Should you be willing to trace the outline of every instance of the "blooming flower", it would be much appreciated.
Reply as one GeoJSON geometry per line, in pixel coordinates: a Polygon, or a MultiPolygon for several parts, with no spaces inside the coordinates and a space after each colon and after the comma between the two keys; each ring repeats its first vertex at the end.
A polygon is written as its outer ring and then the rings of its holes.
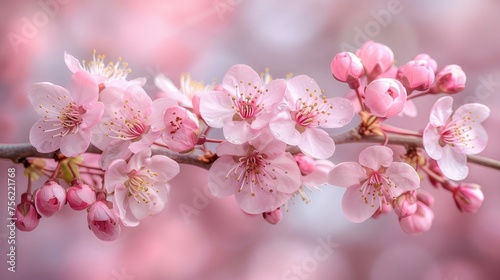
{"type": "Polygon", "coordinates": [[[202,95],[200,102],[200,114],[209,126],[217,128],[223,128],[223,132],[227,141],[236,144],[241,144],[257,137],[270,120],[278,103],[282,101],[286,88],[286,82],[282,79],[276,79],[271,81],[267,84],[263,84],[261,77],[249,66],[240,64],[230,68],[223,78],[221,91],[212,91],[202,95]]]}
{"type": "Polygon", "coordinates": [[[485,148],[488,140],[487,132],[480,124],[489,116],[490,112],[489,108],[485,105],[474,103],[462,105],[453,113],[452,107],[453,99],[449,96],[438,99],[432,108],[430,116],[430,122],[426,127],[423,134],[423,144],[426,151],[429,156],[437,161],[439,167],[444,175],[453,180],[463,180],[468,174],[467,159],[467,155],[479,153],[485,148]]]}
{"type": "Polygon", "coordinates": [[[309,156],[320,159],[325,159],[331,156],[336,148],[333,139],[329,136],[327,132],[318,127],[331,128],[343,127],[350,122],[354,114],[354,109],[351,103],[348,99],[337,97],[328,99],[323,95],[321,90],[315,81],[311,78],[305,75],[300,75],[289,80],[287,90],[285,96],[285,108],[280,112],[270,121],[269,126],[274,136],[278,139],[290,145],[297,145],[303,153],[309,156]]]}
{"type": "Polygon", "coordinates": [[[122,222],[125,226],[137,226],[141,220],[148,215],[159,213],[164,207],[166,202],[168,191],[168,181],[179,173],[179,165],[174,161],[168,157],[159,155],[151,156],[151,149],[144,149],[132,156],[127,163],[123,158],[113,161],[107,170],[104,177],[104,185],[107,192],[114,195],[111,196],[114,205],[113,209],[120,218],[122,222]]]}
{"type": "Polygon", "coordinates": [[[167,109],[164,115],[165,129],[162,135],[162,139],[170,150],[177,152],[186,152],[191,151],[198,142],[199,130],[199,125],[198,118],[191,112],[179,106],[174,106],[167,109]]]}
{"type": "Polygon", "coordinates": [[[406,90],[400,82],[394,79],[388,78],[379,78],[368,84],[364,91],[365,101],[363,101],[372,114],[378,117],[387,118],[400,114],[404,108],[407,98],[406,90]]]}
{"type": "Polygon", "coordinates": [[[91,128],[95,126],[99,121],[103,113],[104,105],[98,101],[98,89],[97,85],[88,73],[81,71],[75,73],[72,77],[67,89],[61,87],[50,83],[40,83],[33,85],[28,94],[31,103],[36,112],[43,117],[33,125],[30,131],[30,142],[39,152],[46,153],[52,152],[58,149],[66,156],[71,157],[79,155],[86,151],[90,143],[91,137],[91,128]]]}
{"type": "Polygon", "coordinates": [[[118,87],[108,87],[101,92],[101,99],[106,107],[101,121],[94,131],[92,139],[93,144],[103,151],[101,159],[101,164],[104,169],[115,159],[125,159],[131,155],[151,146],[154,141],[160,137],[165,126],[164,121],[164,113],[167,108],[176,104],[176,102],[165,98],[152,101],[143,88],[137,85],[133,85],[125,89],[118,87]]]}
{"type": "Polygon", "coordinates": [[[48,180],[43,186],[35,191],[34,198],[36,208],[38,213],[39,213],[44,217],[50,217],[56,212],[62,209],[66,202],[66,193],[63,187],[60,186],[56,181],[52,180],[48,180]]]}
{"type": "Polygon", "coordinates": [[[224,197],[234,194],[237,202],[241,209],[250,214],[259,214],[273,211],[284,204],[300,186],[300,170],[290,153],[285,152],[286,144],[277,140],[266,129],[260,136],[241,145],[237,145],[227,142],[220,143],[216,151],[219,156],[210,169],[208,175],[208,185],[211,192],[215,197],[224,197]]]}
{"type": "Polygon", "coordinates": [[[114,212],[109,208],[106,201],[97,201],[90,206],[87,215],[87,220],[90,230],[100,239],[106,241],[112,241],[116,239],[119,235],[121,231],[118,218],[114,212]]]}
{"type": "Polygon", "coordinates": [[[354,222],[363,222],[374,214],[378,209],[380,212],[384,204],[391,205],[393,200],[405,192],[417,189],[419,187],[420,181],[418,174],[409,164],[401,162],[393,162],[393,153],[391,149],[385,146],[372,146],[363,150],[359,156],[359,163],[353,162],[347,162],[341,163],[334,167],[330,173],[329,184],[347,188],[342,200],[342,208],[347,218],[354,222]]]}

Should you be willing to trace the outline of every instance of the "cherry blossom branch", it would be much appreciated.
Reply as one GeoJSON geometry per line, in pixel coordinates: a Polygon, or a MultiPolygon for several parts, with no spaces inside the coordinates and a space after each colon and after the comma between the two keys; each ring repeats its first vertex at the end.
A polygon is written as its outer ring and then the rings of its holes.
{"type": "MultiPolygon", "coordinates": [[[[0,158],[9,159],[16,163],[21,163],[24,159],[29,157],[48,158],[57,158],[58,153],[54,152],[50,153],[40,153],[33,147],[27,143],[25,144],[0,144],[0,158]]],[[[357,129],[351,129],[349,131],[331,136],[337,145],[351,143],[384,143],[385,139],[384,136],[376,135],[365,136],[359,134],[357,129]]],[[[181,164],[188,164],[200,167],[208,170],[211,164],[199,160],[197,155],[191,154],[180,154],[171,152],[165,149],[157,148],[152,148],[153,154],[158,155],[165,155],[181,164]]],[[[413,136],[399,135],[389,134],[388,144],[407,146],[423,147],[421,138],[413,136]]],[[[500,161],[480,156],[470,156],[469,154],[468,159],[469,162],[495,169],[500,170],[500,161]]],[[[89,153],[102,153],[99,149],[91,145],[87,151],[89,153]]],[[[300,151],[295,147],[288,150],[293,153],[297,153],[300,151]]]]}

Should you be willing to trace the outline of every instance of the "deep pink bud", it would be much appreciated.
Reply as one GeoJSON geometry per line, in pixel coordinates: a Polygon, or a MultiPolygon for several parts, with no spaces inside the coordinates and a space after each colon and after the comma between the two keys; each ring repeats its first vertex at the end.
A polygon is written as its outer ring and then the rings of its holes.
{"type": "Polygon", "coordinates": [[[456,188],[453,193],[453,197],[458,208],[461,212],[476,213],[480,206],[481,206],[484,199],[484,195],[482,191],[480,186],[476,184],[466,183],[460,183],[456,188]]]}
{"type": "Polygon", "coordinates": [[[95,190],[86,184],[79,180],[73,180],[71,187],[67,189],[67,201],[71,208],[75,210],[83,210],[87,208],[96,201],[96,195],[95,190]]]}
{"type": "Polygon", "coordinates": [[[427,54],[423,53],[416,56],[415,57],[413,60],[422,60],[426,62],[426,65],[432,69],[435,74],[437,70],[437,62],[427,54]]]}
{"type": "Polygon", "coordinates": [[[406,89],[404,87],[399,81],[389,78],[381,78],[373,81],[366,87],[364,92],[365,96],[365,105],[373,115],[380,117],[389,118],[398,114],[403,110],[407,97],[406,89]]]}
{"type": "Polygon", "coordinates": [[[426,61],[422,60],[414,60],[409,62],[403,67],[402,74],[402,82],[406,89],[416,90],[423,91],[428,89],[435,79],[435,75],[433,69],[428,66],[426,61]]]}
{"type": "Polygon", "coordinates": [[[415,190],[410,192],[406,192],[397,197],[393,202],[393,208],[395,212],[398,216],[402,218],[407,217],[414,214],[416,212],[417,208],[417,199],[415,190]]]}
{"type": "Polygon", "coordinates": [[[394,62],[394,55],[392,50],[388,46],[370,41],[368,41],[363,44],[361,48],[356,51],[356,55],[360,58],[364,66],[365,72],[369,79],[370,80],[383,73],[390,69],[394,62]]]}
{"type": "Polygon", "coordinates": [[[462,91],[465,87],[466,80],[466,76],[464,72],[460,66],[456,65],[447,65],[438,73],[435,80],[435,84],[431,87],[430,91],[433,93],[441,93],[454,94],[462,91]]]}
{"type": "Polygon", "coordinates": [[[302,175],[304,176],[309,174],[313,172],[314,171],[316,167],[314,159],[310,157],[300,153],[296,155],[295,154],[294,158],[297,163],[302,175]]]}
{"type": "Polygon", "coordinates": [[[22,231],[31,231],[37,227],[39,223],[41,217],[36,210],[33,201],[31,194],[24,193],[22,196],[21,203],[17,205],[14,215],[16,219],[15,224],[17,228],[22,231]]]}
{"type": "Polygon", "coordinates": [[[60,186],[56,181],[52,180],[48,180],[42,187],[35,191],[35,205],[38,212],[44,217],[50,217],[56,212],[62,209],[66,202],[66,193],[63,187],[60,186]]]}
{"type": "Polygon", "coordinates": [[[107,206],[106,202],[101,201],[97,201],[92,204],[88,210],[87,220],[89,227],[92,231],[99,239],[107,241],[111,241],[117,239],[121,231],[121,228],[119,224],[119,220],[115,213],[107,206]]]}
{"type": "Polygon", "coordinates": [[[417,201],[417,209],[415,213],[407,217],[399,219],[400,225],[404,232],[411,234],[419,234],[425,232],[429,230],[432,224],[434,217],[433,211],[426,205],[422,201],[417,201]]]}
{"type": "Polygon", "coordinates": [[[269,223],[274,225],[280,222],[282,218],[282,211],[279,207],[275,210],[270,212],[265,212],[262,214],[264,219],[269,223]]]}
{"type": "Polygon", "coordinates": [[[364,69],[363,65],[361,61],[357,56],[352,53],[348,52],[341,52],[336,54],[332,60],[330,65],[331,71],[333,75],[338,81],[348,83],[348,84],[355,83],[364,73],[364,69]]]}

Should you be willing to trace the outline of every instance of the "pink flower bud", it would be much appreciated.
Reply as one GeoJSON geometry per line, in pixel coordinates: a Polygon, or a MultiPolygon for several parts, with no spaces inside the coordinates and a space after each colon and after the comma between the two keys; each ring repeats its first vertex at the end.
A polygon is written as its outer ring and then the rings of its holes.
{"type": "Polygon", "coordinates": [[[416,56],[415,57],[413,60],[422,60],[426,62],[426,65],[432,69],[435,74],[437,70],[437,65],[436,61],[429,56],[430,55],[423,53],[425,54],[420,54],[416,56]]]}
{"type": "Polygon", "coordinates": [[[453,197],[458,208],[461,212],[476,213],[480,206],[481,206],[484,199],[484,195],[479,185],[475,184],[465,183],[461,183],[456,188],[453,193],[453,197]]]}
{"type": "Polygon", "coordinates": [[[429,230],[432,224],[434,217],[433,211],[426,205],[422,201],[417,201],[417,207],[416,212],[412,215],[399,219],[400,225],[404,232],[411,234],[419,234],[425,232],[429,230]]]}
{"type": "Polygon", "coordinates": [[[465,87],[466,80],[466,76],[464,72],[460,66],[456,65],[447,65],[438,73],[435,80],[435,84],[431,87],[430,91],[433,93],[441,93],[454,94],[462,91],[465,87]]]}
{"type": "Polygon", "coordinates": [[[314,159],[310,157],[300,153],[300,154],[295,155],[294,158],[297,163],[302,175],[304,176],[309,174],[313,172],[314,171],[316,167],[314,159]]]}
{"type": "Polygon", "coordinates": [[[35,192],[35,205],[38,212],[44,217],[50,217],[56,212],[62,209],[62,208],[66,202],[66,193],[63,187],[60,186],[56,181],[52,180],[48,180],[44,185],[35,192]]]}
{"type": "Polygon", "coordinates": [[[79,180],[73,180],[71,187],[67,189],[67,201],[71,208],[78,211],[83,210],[87,208],[96,201],[96,195],[95,190],[86,184],[79,180]]]}
{"type": "Polygon", "coordinates": [[[385,214],[389,213],[392,209],[392,207],[391,205],[386,203],[382,203],[381,208],[380,208],[373,214],[371,218],[376,219],[382,215],[385,214]]]}
{"type": "Polygon", "coordinates": [[[15,224],[17,228],[22,231],[31,231],[37,227],[39,223],[41,217],[36,210],[36,209],[32,200],[31,194],[24,193],[22,196],[21,203],[17,205],[14,215],[16,219],[15,224]]]}
{"type": "Polygon", "coordinates": [[[402,73],[402,82],[406,89],[416,90],[423,91],[428,89],[435,79],[435,75],[433,69],[428,66],[426,61],[422,60],[415,60],[407,62],[404,67],[402,73]]]}
{"type": "Polygon", "coordinates": [[[364,66],[365,72],[369,79],[370,80],[383,73],[390,69],[394,62],[394,55],[392,51],[388,46],[370,41],[368,41],[363,44],[361,48],[356,51],[356,55],[360,58],[364,66]]]}
{"type": "Polygon", "coordinates": [[[335,79],[341,82],[344,82],[349,84],[356,83],[359,79],[364,74],[364,70],[363,65],[360,59],[352,53],[348,52],[341,52],[336,54],[332,60],[330,65],[331,71],[335,79]]]}
{"type": "Polygon", "coordinates": [[[417,208],[417,202],[416,193],[417,192],[414,191],[410,192],[406,192],[397,197],[393,202],[393,207],[395,212],[398,216],[402,218],[407,217],[414,214],[416,212],[417,208]]]}
{"type": "Polygon", "coordinates": [[[365,104],[371,113],[376,116],[379,117],[389,118],[398,114],[403,110],[407,97],[406,89],[404,87],[399,81],[389,78],[382,78],[372,81],[365,89],[365,104]]]}
{"type": "Polygon", "coordinates": [[[269,212],[265,212],[262,214],[264,219],[269,223],[274,225],[280,222],[282,218],[282,212],[280,208],[277,208],[276,210],[269,212]]]}
{"type": "Polygon", "coordinates": [[[423,203],[429,207],[430,207],[434,204],[435,200],[435,198],[428,192],[420,188],[417,193],[417,200],[423,203]]]}
{"type": "Polygon", "coordinates": [[[106,202],[101,201],[97,201],[92,204],[88,210],[87,220],[89,227],[96,236],[100,239],[106,241],[111,241],[117,239],[121,231],[121,228],[119,224],[119,220],[115,213],[107,206],[106,202]]]}

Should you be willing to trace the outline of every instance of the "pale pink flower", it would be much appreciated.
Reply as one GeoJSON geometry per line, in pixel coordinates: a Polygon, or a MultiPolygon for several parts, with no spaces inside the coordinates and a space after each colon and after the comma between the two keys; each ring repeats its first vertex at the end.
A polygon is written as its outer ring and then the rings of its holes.
{"type": "Polygon", "coordinates": [[[169,149],[176,152],[190,152],[198,142],[199,130],[199,122],[197,117],[188,110],[178,106],[174,106],[167,109],[164,115],[165,129],[162,135],[162,139],[169,149]]]}
{"type": "Polygon", "coordinates": [[[407,98],[406,90],[400,82],[394,79],[388,78],[379,78],[368,84],[364,91],[365,98],[364,103],[372,115],[383,118],[388,118],[400,114],[404,109],[407,98]]]}
{"type": "Polygon", "coordinates": [[[240,64],[230,68],[223,78],[221,91],[214,91],[203,94],[200,101],[200,112],[202,117],[209,126],[217,128],[223,128],[224,137],[228,141],[235,144],[241,144],[257,137],[268,123],[274,113],[276,107],[283,99],[286,88],[286,82],[282,79],[271,80],[268,84],[264,84],[260,76],[249,66],[240,64]]]}
{"type": "Polygon", "coordinates": [[[352,53],[348,52],[340,52],[334,56],[330,65],[330,68],[334,78],[341,82],[344,82],[354,86],[353,88],[357,88],[355,85],[359,86],[359,78],[363,76],[364,72],[363,65],[361,61],[357,56],[352,53]]]}
{"type": "Polygon", "coordinates": [[[121,228],[119,224],[119,220],[115,213],[109,208],[106,201],[97,201],[92,204],[88,210],[87,216],[87,220],[90,230],[100,239],[106,241],[112,241],[118,238],[121,231],[121,228]]]}
{"type": "Polygon", "coordinates": [[[417,203],[416,205],[417,199],[415,190],[410,192],[406,192],[397,197],[393,202],[393,208],[395,212],[398,216],[403,218],[411,215],[415,213],[417,209],[417,203]]]}
{"type": "Polygon", "coordinates": [[[407,63],[403,66],[402,73],[402,83],[407,90],[414,90],[423,91],[429,89],[430,85],[434,82],[435,78],[434,70],[429,66],[427,65],[427,61],[421,60],[412,60],[407,63]]]}
{"type": "Polygon", "coordinates": [[[441,93],[454,94],[462,91],[465,87],[466,79],[466,75],[460,66],[456,65],[448,65],[441,69],[436,76],[435,83],[430,89],[430,93],[441,93]]]}
{"type": "Polygon", "coordinates": [[[370,40],[364,43],[361,48],[356,51],[356,56],[359,57],[363,64],[364,65],[365,73],[368,77],[370,81],[379,75],[389,70],[394,62],[394,54],[391,49],[387,46],[370,40]]]}
{"type": "Polygon", "coordinates": [[[190,74],[188,73],[180,75],[180,86],[178,89],[171,80],[163,74],[160,74],[155,77],[155,85],[162,91],[157,97],[165,97],[173,99],[177,101],[180,106],[193,110],[196,115],[200,116],[199,107],[199,102],[202,95],[207,92],[214,90],[215,84],[213,83],[205,85],[204,83],[193,80],[190,74]]]}
{"type": "Polygon", "coordinates": [[[409,234],[419,234],[427,231],[431,228],[434,217],[433,211],[424,203],[420,201],[416,201],[417,208],[414,214],[403,218],[399,218],[399,222],[401,227],[403,231],[409,234]]]}
{"type": "Polygon", "coordinates": [[[16,207],[14,214],[16,228],[22,231],[32,231],[38,226],[41,216],[37,211],[34,204],[33,199],[31,194],[23,193],[21,198],[21,202],[16,207]]]}
{"type": "Polygon", "coordinates": [[[264,219],[269,223],[274,225],[275,224],[279,223],[282,219],[283,216],[282,211],[280,207],[278,207],[278,208],[272,211],[262,213],[264,219]]]}
{"type": "Polygon", "coordinates": [[[234,194],[237,202],[241,209],[250,214],[259,214],[272,211],[281,206],[297,191],[301,184],[300,171],[295,161],[290,153],[285,152],[286,144],[275,139],[270,132],[265,131],[258,137],[241,145],[236,145],[229,142],[224,142],[219,145],[216,150],[219,157],[210,168],[208,175],[208,185],[211,192],[215,197],[224,197],[234,194]]]}
{"type": "Polygon", "coordinates": [[[462,105],[453,113],[452,107],[453,99],[449,96],[445,96],[436,101],[431,111],[429,124],[426,127],[423,134],[423,144],[426,151],[429,156],[437,161],[439,167],[445,176],[453,180],[463,180],[468,174],[467,159],[467,155],[476,154],[484,150],[488,140],[488,136],[486,131],[481,124],[490,114],[490,110],[486,105],[474,103],[462,105]]]}
{"type": "Polygon", "coordinates": [[[113,160],[118,159],[126,159],[131,155],[151,146],[155,140],[159,139],[165,127],[164,120],[164,115],[166,108],[177,105],[176,101],[164,98],[152,101],[143,88],[137,85],[133,85],[125,89],[118,87],[108,87],[101,92],[101,99],[106,107],[101,121],[94,131],[92,139],[92,143],[97,147],[103,151],[101,162],[102,168],[106,169],[113,160]]]}
{"type": "Polygon", "coordinates": [[[313,79],[305,75],[300,75],[289,80],[282,110],[270,121],[269,126],[274,136],[278,139],[290,145],[297,145],[303,153],[314,158],[325,159],[333,155],[335,149],[335,145],[333,140],[326,131],[319,128],[335,128],[342,127],[350,122],[354,114],[354,108],[349,100],[341,97],[329,98],[329,99],[322,95],[322,91],[313,79]]]}
{"type": "Polygon", "coordinates": [[[35,191],[34,196],[35,205],[38,213],[44,217],[50,217],[56,212],[62,209],[66,202],[66,193],[63,187],[60,186],[56,181],[52,180],[47,180],[43,186],[35,191]]]}
{"type": "Polygon", "coordinates": [[[359,156],[359,163],[353,162],[347,162],[341,163],[335,166],[330,173],[329,178],[329,184],[347,188],[342,200],[342,208],[347,218],[352,221],[357,223],[362,222],[370,217],[377,211],[381,211],[384,204],[391,205],[393,200],[405,192],[414,190],[419,188],[420,180],[418,173],[409,164],[401,162],[393,162],[393,153],[391,149],[385,146],[372,146],[363,150],[359,156]]]}
{"type": "Polygon", "coordinates": [[[453,197],[457,206],[461,212],[465,212],[472,213],[476,213],[482,204],[484,199],[484,195],[482,191],[480,186],[476,184],[465,183],[461,183],[454,189],[453,193],[453,197]]]}
{"type": "Polygon", "coordinates": [[[80,180],[76,179],[71,183],[71,187],[66,190],[67,196],[67,201],[71,208],[75,210],[82,210],[87,209],[90,205],[96,201],[96,194],[95,190],[80,180]]]}
{"type": "Polygon", "coordinates": [[[40,83],[33,85],[28,94],[31,103],[36,112],[43,117],[33,125],[30,131],[30,142],[40,153],[48,153],[60,149],[61,153],[69,157],[77,156],[85,152],[89,146],[91,138],[91,128],[95,126],[99,121],[103,113],[104,105],[98,101],[98,89],[97,85],[88,73],[81,71],[76,73],[72,76],[67,89],[48,83],[40,83]]]}
{"type": "Polygon", "coordinates": [[[137,226],[142,219],[149,215],[157,214],[164,208],[169,190],[168,181],[178,174],[180,169],[178,163],[165,156],[159,155],[151,156],[151,149],[144,149],[132,156],[128,162],[122,159],[113,161],[107,170],[104,177],[104,185],[107,192],[112,194],[111,199],[114,205],[114,210],[120,218],[122,222],[126,226],[137,226]]]}

